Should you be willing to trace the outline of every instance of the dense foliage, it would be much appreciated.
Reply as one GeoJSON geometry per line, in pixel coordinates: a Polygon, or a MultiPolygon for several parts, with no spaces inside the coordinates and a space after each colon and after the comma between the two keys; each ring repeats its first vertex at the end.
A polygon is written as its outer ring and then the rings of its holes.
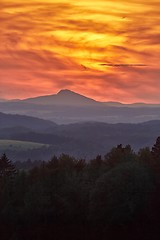
{"type": "Polygon", "coordinates": [[[123,146],[121,144],[114,148],[103,157],[99,155],[95,158],[87,162],[83,159],[76,159],[68,155],[63,154],[58,157],[54,156],[49,162],[38,162],[34,163],[30,160],[24,163],[17,162],[14,166],[4,153],[0,158],[0,227],[1,239],[11,240],[20,239],[108,239],[116,239],[122,237],[126,239],[156,239],[160,226],[159,220],[160,212],[159,208],[160,202],[160,138],[158,138],[152,149],[146,148],[140,149],[138,153],[134,153],[130,145],[123,146]],[[15,165],[18,167],[16,171],[15,165]]]}

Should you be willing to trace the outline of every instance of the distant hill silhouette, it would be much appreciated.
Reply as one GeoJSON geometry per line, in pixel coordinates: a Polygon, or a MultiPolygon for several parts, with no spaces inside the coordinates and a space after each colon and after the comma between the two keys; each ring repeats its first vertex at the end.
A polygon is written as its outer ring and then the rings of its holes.
{"type": "Polygon", "coordinates": [[[64,90],[61,90],[56,94],[41,96],[30,98],[29,98],[22,100],[23,102],[40,104],[49,105],[67,105],[72,106],[79,105],[77,106],[84,105],[97,105],[115,107],[160,107],[160,104],[149,104],[141,102],[126,104],[119,102],[107,101],[109,102],[100,102],[85,96],[67,89],[62,89],[64,90]]]}
{"type": "Polygon", "coordinates": [[[117,102],[99,102],[69,90],[62,90],[56,94],[25,99],[23,100],[13,100],[4,102],[0,102],[0,111],[2,112],[14,114],[26,115],[43,119],[50,120],[59,124],[67,124],[81,122],[93,121],[97,122],[114,123],[138,123],[146,121],[155,120],[160,120],[160,104],[150,104],[140,103],[128,104],[124,104],[117,102]]]}
{"type": "Polygon", "coordinates": [[[17,128],[18,131],[18,128],[21,129],[21,127],[26,128],[37,130],[42,130],[46,129],[50,127],[54,127],[56,124],[50,121],[44,120],[38,118],[27,116],[19,115],[5,114],[0,112],[0,129],[7,128],[17,128]]]}
{"type": "Polygon", "coordinates": [[[6,102],[8,100],[1,98],[0,97],[0,102],[6,102]]]}
{"type": "Polygon", "coordinates": [[[24,102],[40,104],[53,105],[67,105],[71,106],[80,105],[96,105],[99,103],[94,100],[79,94],[69,90],[65,89],[60,91],[56,94],[31,98],[23,100],[24,102]]]}

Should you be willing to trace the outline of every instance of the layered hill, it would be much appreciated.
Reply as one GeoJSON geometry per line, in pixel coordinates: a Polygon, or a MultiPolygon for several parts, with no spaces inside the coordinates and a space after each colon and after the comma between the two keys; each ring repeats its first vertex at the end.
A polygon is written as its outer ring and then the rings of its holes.
{"type": "Polygon", "coordinates": [[[94,100],[69,90],[62,90],[56,94],[46,96],[42,96],[21,100],[13,100],[4,102],[0,102],[0,111],[6,113],[26,115],[40,118],[53,121],[59,124],[66,124],[91,121],[110,123],[138,123],[146,121],[155,120],[160,120],[160,104],[147,104],[141,103],[129,104],[125,104],[113,102],[98,102],[94,100]]]}
{"type": "Polygon", "coordinates": [[[13,148],[14,144],[9,142],[8,149],[6,147],[6,143],[3,145],[1,140],[0,155],[5,151],[9,156],[15,160],[25,160],[29,158],[36,160],[48,160],[54,155],[59,155],[65,153],[81,158],[80,157],[88,159],[94,157],[98,154],[105,154],[114,146],[121,144],[130,144],[136,152],[140,148],[148,146],[150,147],[154,145],[155,140],[160,134],[160,120],[147,122],[136,124],[121,123],[117,124],[112,124],[93,122],[78,123],[65,125],[57,125],[49,121],[29,117],[6,114],[0,114],[0,121],[1,125],[0,130],[0,139],[5,141],[7,140],[18,141],[22,142],[22,149],[21,147],[17,150],[13,148]],[[33,145],[33,148],[24,149],[24,145],[23,142],[36,143],[43,145],[33,145]],[[3,146],[5,145],[3,150],[3,146]]]}
{"type": "Polygon", "coordinates": [[[9,114],[5,114],[1,112],[0,113],[0,129],[9,128],[17,128],[17,130],[18,132],[18,129],[25,128],[37,130],[44,130],[50,127],[55,127],[56,124],[53,122],[37,118],[28,116],[21,115],[15,114],[17,115],[9,114]]]}

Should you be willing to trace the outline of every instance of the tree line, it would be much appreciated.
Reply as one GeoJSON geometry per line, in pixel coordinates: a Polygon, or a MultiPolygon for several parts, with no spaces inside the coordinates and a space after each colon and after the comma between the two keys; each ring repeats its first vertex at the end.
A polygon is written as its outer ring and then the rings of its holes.
{"type": "Polygon", "coordinates": [[[65,154],[58,156],[53,156],[51,160],[47,162],[37,162],[37,165],[28,160],[28,168],[23,169],[22,164],[18,169],[14,163],[4,154],[0,157],[0,227],[1,239],[11,240],[18,239],[96,239],[115,239],[121,236],[125,239],[143,239],[142,234],[145,239],[154,239],[158,234],[160,223],[159,219],[160,215],[160,137],[158,137],[152,149],[146,148],[141,149],[136,154],[129,145],[124,146],[121,144],[113,148],[103,158],[100,154],[95,158],[87,162],[83,159],[77,159],[65,154]]]}

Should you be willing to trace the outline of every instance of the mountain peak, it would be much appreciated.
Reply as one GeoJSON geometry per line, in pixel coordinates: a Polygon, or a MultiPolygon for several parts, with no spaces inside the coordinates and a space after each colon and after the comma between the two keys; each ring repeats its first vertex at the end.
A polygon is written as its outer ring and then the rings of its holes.
{"type": "Polygon", "coordinates": [[[70,90],[66,89],[63,89],[61,90],[56,94],[59,95],[63,95],[74,94],[78,94],[70,90]]]}
{"type": "Polygon", "coordinates": [[[71,90],[65,89],[60,90],[57,94],[56,97],[65,104],[74,105],[87,105],[85,104],[89,105],[96,104],[98,103],[94,100],[83,95],[78,93],[71,90]]]}
{"type": "Polygon", "coordinates": [[[34,103],[39,104],[56,105],[60,105],[77,106],[93,105],[97,104],[96,105],[99,103],[94,100],[90,98],[84,96],[80,94],[67,89],[62,89],[56,94],[44,96],[40,96],[35,98],[32,98],[24,100],[25,101],[34,103]]]}

